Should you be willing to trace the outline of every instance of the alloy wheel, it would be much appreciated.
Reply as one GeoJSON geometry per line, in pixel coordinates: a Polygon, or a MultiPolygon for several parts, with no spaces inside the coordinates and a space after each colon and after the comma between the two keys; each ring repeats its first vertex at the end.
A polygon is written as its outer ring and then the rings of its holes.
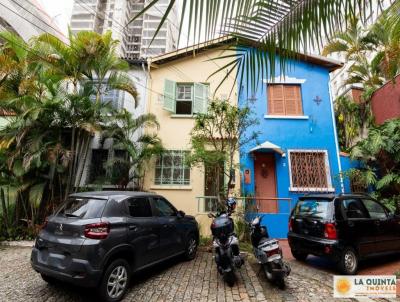
{"type": "Polygon", "coordinates": [[[345,267],[348,272],[353,272],[355,269],[357,261],[356,259],[356,255],[351,251],[347,251],[344,256],[344,261],[345,267]]]}
{"type": "Polygon", "coordinates": [[[109,296],[109,297],[114,299],[120,297],[123,293],[127,285],[128,277],[127,271],[125,267],[123,266],[116,266],[110,275],[107,281],[107,292],[109,296]]]}

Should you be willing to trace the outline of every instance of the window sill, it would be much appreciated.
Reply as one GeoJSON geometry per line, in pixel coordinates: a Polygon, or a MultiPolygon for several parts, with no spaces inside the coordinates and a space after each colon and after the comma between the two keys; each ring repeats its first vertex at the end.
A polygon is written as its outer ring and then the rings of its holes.
{"type": "Polygon", "coordinates": [[[309,118],[309,116],[303,116],[305,115],[300,116],[296,116],[282,115],[264,115],[264,118],[267,119],[291,119],[304,120],[308,120],[309,118]]]}
{"type": "Polygon", "coordinates": [[[194,119],[195,117],[194,115],[190,115],[178,114],[173,114],[172,113],[171,118],[182,119],[194,119]]]}
{"type": "Polygon", "coordinates": [[[192,186],[188,185],[154,185],[150,187],[150,189],[155,190],[192,190],[192,186]]]}
{"type": "Polygon", "coordinates": [[[336,191],[335,190],[334,188],[305,188],[289,187],[289,191],[294,192],[305,192],[303,193],[312,192],[328,193],[332,193],[336,191]]]}

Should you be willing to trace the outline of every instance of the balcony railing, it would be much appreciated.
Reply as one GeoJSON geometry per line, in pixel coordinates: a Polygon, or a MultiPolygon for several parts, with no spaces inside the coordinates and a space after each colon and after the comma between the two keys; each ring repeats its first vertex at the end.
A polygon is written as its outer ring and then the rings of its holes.
{"type": "MultiPolygon", "coordinates": [[[[255,212],[275,214],[290,214],[293,204],[291,198],[254,197],[235,197],[237,204],[238,209],[241,209],[246,212],[255,212]]],[[[198,202],[198,212],[200,213],[217,212],[225,209],[225,205],[218,202],[218,197],[214,196],[200,196],[196,197],[198,202]]]]}

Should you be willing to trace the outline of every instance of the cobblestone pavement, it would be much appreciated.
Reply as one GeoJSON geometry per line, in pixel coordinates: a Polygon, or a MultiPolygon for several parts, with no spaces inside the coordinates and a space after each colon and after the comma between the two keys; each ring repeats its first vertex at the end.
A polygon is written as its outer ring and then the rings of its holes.
{"type": "Polygon", "coordinates": [[[376,301],[383,302],[391,302],[400,301],[400,299],[371,299],[367,298],[359,299],[333,299],[333,273],[325,270],[318,269],[306,263],[302,263],[293,259],[289,261],[292,270],[290,275],[286,281],[286,290],[282,291],[269,283],[262,272],[259,272],[259,265],[255,261],[250,259],[251,264],[261,282],[267,300],[275,302],[335,302],[355,301],[366,302],[372,302],[376,301]]]}
{"type": "MultiPolygon", "coordinates": [[[[239,301],[308,302],[321,301],[328,302],[332,301],[339,302],[333,298],[332,279],[332,273],[294,260],[289,260],[293,271],[287,280],[287,288],[283,291],[268,283],[263,273],[259,271],[259,265],[252,260],[251,255],[246,261],[246,265],[237,273],[238,283],[232,288],[228,288],[218,274],[213,261],[211,253],[201,252],[194,261],[184,262],[179,259],[165,263],[133,277],[134,281],[124,301],[217,301],[239,301]]],[[[0,302],[7,301],[17,302],[22,301],[58,301],[62,302],[87,301],[96,301],[95,290],[83,289],[62,284],[52,286],[45,283],[40,276],[31,269],[29,261],[30,253],[30,248],[16,247],[0,247],[0,302]]],[[[395,299],[389,300],[380,299],[374,301],[400,301],[395,299]]],[[[374,300],[364,298],[363,302],[369,302],[374,300]]],[[[349,301],[358,301],[354,299],[349,301]]]]}
{"type": "MultiPolygon", "coordinates": [[[[255,273],[248,263],[237,273],[238,281],[234,288],[227,287],[217,272],[210,253],[201,252],[194,261],[185,262],[178,259],[158,266],[149,271],[134,276],[134,281],[124,301],[218,301],[266,301],[262,287],[255,273]]],[[[95,301],[95,290],[77,288],[63,284],[55,285],[49,285],[42,280],[39,274],[33,271],[29,262],[31,248],[0,247],[0,301],[24,302],[31,301],[55,301],[59,302],[80,301],[95,301]]]]}

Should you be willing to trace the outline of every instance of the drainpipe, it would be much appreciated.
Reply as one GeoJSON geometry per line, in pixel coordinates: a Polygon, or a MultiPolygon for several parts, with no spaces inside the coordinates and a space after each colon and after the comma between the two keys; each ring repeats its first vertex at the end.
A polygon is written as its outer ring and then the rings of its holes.
{"type": "Polygon", "coordinates": [[[337,127],[336,129],[335,115],[334,111],[333,100],[331,92],[331,85],[330,80],[328,84],[329,96],[331,109],[332,127],[333,125],[335,144],[336,148],[338,165],[340,181],[341,191],[342,193],[346,193],[344,191],[344,183],[343,179],[341,163],[340,158],[340,151],[338,142],[337,127]]]}

